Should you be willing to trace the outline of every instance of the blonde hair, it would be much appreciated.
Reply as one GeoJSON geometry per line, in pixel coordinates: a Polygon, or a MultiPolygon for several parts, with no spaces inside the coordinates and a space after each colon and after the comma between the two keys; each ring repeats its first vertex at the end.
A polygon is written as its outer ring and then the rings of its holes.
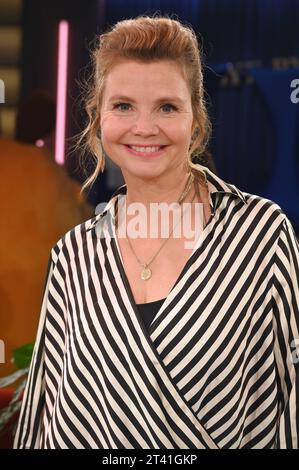
{"type": "Polygon", "coordinates": [[[142,15],[135,18],[121,21],[117,23],[108,31],[96,38],[96,45],[92,53],[93,70],[87,89],[87,96],[85,102],[85,108],[88,118],[86,127],[80,135],[77,145],[84,150],[81,160],[81,168],[86,170],[85,159],[86,154],[92,158],[95,168],[93,172],[83,184],[82,191],[86,188],[91,187],[100,172],[104,172],[105,162],[100,136],[100,111],[105,83],[105,79],[117,61],[121,59],[131,59],[145,63],[161,60],[172,60],[181,66],[183,74],[190,91],[193,115],[195,126],[195,133],[192,137],[187,159],[187,167],[196,168],[192,161],[192,154],[199,155],[203,154],[209,139],[211,131],[211,125],[207,113],[204,96],[201,55],[196,35],[192,28],[184,25],[178,21],[167,16],[155,16],[151,17],[142,15]]]}

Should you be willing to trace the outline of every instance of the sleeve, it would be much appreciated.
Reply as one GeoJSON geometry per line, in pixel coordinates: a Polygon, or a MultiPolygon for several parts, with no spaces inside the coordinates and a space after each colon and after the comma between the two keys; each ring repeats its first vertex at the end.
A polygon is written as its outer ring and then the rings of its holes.
{"type": "Polygon", "coordinates": [[[274,269],[272,298],[273,302],[274,342],[274,350],[278,379],[278,387],[280,398],[280,410],[278,418],[278,430],[276,444],[277,449],[299,449],[299,382],[298,375],[299,353],[299,245],[293,228],[287,217],[283,222],[277,247],[274,269]]]}
{"type": "Polygon", "coordinates": [[[22,401],[21,409],[14,441],[14,449],[27,449],[40,448],[41,426],[44,408],[44,389],[45,387],[44,372],[45,329],[47,306],[47,301],[49,293],[49,286],[53,270],[53,262],[50,256],[47,272],[41,311],[35,344],[25,389],[22,401]]]}

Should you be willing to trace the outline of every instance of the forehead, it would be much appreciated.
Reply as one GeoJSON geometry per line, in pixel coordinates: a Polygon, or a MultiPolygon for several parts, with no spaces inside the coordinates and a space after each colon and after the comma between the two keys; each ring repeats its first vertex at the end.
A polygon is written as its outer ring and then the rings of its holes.
{"type": "Polygon", "coordinates": [[[112,94],[119,93],[125,95],[133,92],[136,94],[151,90],[151,92],[156,90],[167,95],[172,94],[183,95],[186,99],[186,94],[188,94],[188,85],[185,80],[181,66],[174,61],[162,60],[146,63],[130,60],[122,60],[114,65],[105,78],[105,92],[107,100],[112,94]]]}

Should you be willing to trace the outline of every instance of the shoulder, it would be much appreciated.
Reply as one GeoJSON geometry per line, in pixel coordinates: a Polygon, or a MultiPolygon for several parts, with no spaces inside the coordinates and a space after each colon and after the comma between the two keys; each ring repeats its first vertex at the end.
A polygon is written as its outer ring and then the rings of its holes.
{"type": "Polygon", "coordinates": [[[88,242],[88,238],[91,238],[92,234],[91,227],[92,229],[101,216],[97,215],[82,223],[78,224],[71,229],[62,236],[53,247],[51,251],[51,257],[55,265],[59,257],[62,252],[67,252],[69,253],[74,250],[79,253],[88,242]]]}
{"type": "Polygon", "coordinates": [[[262,196],[255,194],[239,190],[243,197],[245,202],[244,206],[246,206],[244,210],[248,213],[250,217],[255,219],[258,221],[260,220],[272,224],[272,222],[275,226],[282,225],[287,220],[287,216],[282,207],[276,202],[272,200],[262,196]]]}
{"type": "Polygon", "coordinates": [[[255,234],[255,238],[272,243],[276,245],[281,235],[286,229],[295,232],[287,215],[279,204],[272,200],[258,195],[245,192],[239,190],[243,198],[243,204],[238,204],[239,210],[237,211],[238,215],[238,218],[242,220],[242,225],[246,226],[249,234],[255,234]]]}
{"type": "Polygon", "coordinates": [[[227,212],[227,217],[229,217],[231,228],[236,227],[236,234],[239,227],[242,233],[246,229],[248,235],[253,233],[261,238],[276,237],[288,219],[284,211],[280,205],[274,201],[262,196],[244,191],[232,183],[228,183],[218,177],[210,173],[208,176],[210,190],[214,206],[222,211],[227,212]]]}
{"type": "Polygon", "coordinates": [[[275,220],[275,223],[282,224],[286,217],[281,207],[274,201],[261,196],[244,191],[237,186],[220,178],[220,177],[208,169],[203,167],[200,165],[196,165],[198,170],[200,170],[204,172],[208,186],[211,199],[214,204],[214,208],[220,205],[224,210],[233,205],[237,207],[236,213],[237,217],[257,219],[262,218],[263,221],[270,221],[275,220]]]}
{"type": "Polygon", "coordinates": [[[279,204],[272,200],[255,194],[249,193],[242,191],[239,192],[243,195],[247,208],[253,210],[254,207],[256,207],[256,211],[259,211],[263,209],[263,211],[268,213],[268,215],[273,214],[280,217],[281,222],[286,215],[283,210],[279,204]]]}

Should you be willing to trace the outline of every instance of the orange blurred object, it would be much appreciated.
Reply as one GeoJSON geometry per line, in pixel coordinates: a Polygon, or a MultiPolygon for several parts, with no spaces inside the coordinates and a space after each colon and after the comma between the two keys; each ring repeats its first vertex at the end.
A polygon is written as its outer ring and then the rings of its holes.
{"type": "Polygon", "coordinates": [[[94,209],[80,197],[80,185],[69,177],[65,170],[41,149],[32,145],[20,143],[7,139],[0,139],[0,159],[1,177],[0,192],[1,214],[0,269],[0,339],[4,342],[5,362],[0,358],[0,377],[7,376],[15,370],[12,360],[12,350],[35,341],[49,254],[51,249],[68,230],[94,215],[94,209]]]}

